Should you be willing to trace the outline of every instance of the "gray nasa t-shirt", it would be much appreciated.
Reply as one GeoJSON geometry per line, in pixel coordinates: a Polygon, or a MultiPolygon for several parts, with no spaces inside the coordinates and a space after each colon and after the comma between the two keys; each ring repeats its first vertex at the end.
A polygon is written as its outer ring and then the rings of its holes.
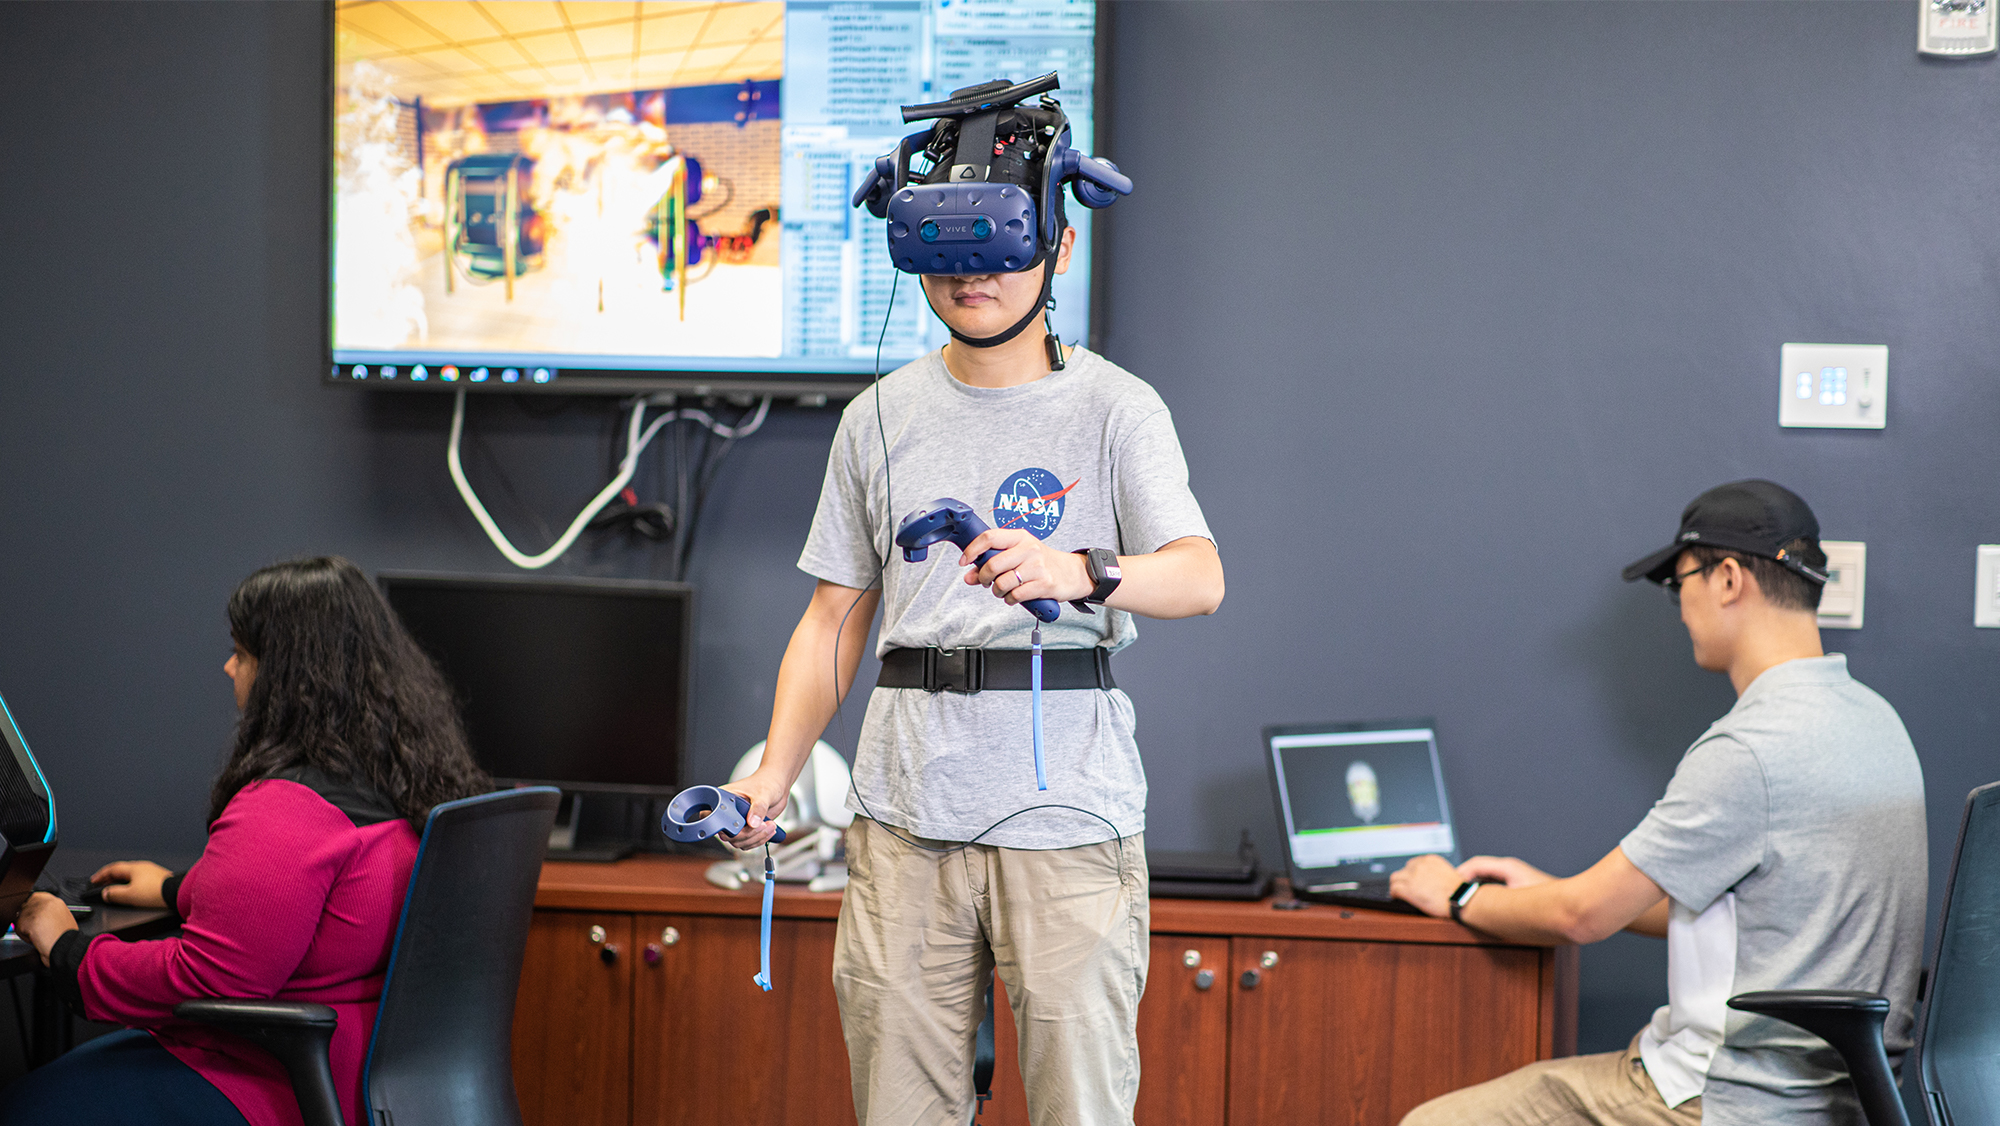
{"type": "Polygon", "coordinates": [[[1843,655],[1785,661],[1762,673],[1686,754],[1659,803],[1620,844],[1628,859],[1669,894],[1677,921],[1670,925],[1670,998],[1642,1037],[1642,1054],[1664,1097],[1699,1093],[1707,1126],[1788,1121],[1862,1123],[1839,1057],[1823,1042],[1783,1022],[1725,1008],[1727,996],[1757,990],[1810,988],[1880,992],[1892,1001],[1884,1037],[1893,1061],[1909,1048],[1925,924],[1927,845],[1923,782],[1916,753],[1896,712],[1878,694],[1850,678],[1843,655]]]}
{"type": "MultiPolygon", "coordinates": [[[[896,370],[848,405],[835,436],[819,506],[798,566],[816,578],[858,589],[883,585],[880,652],[899,647],[1029,648],[1032,616],[963,581],[957,547],[937,544],[923,563],[905,563],[892,541],[901,518],[944,497],[961,500],[991,526],[1026,528],[1060,551],[1106,546],[1127,555],[1152,553],[1177,538],[1213,538],[1188,486],[1186,464],[1168,410],[1153,388],[1099,356],[1077,347],[1064,370],[1023,386],[995,389],[963,385],[934,352],[896,370]]],[[[1121,690],[1067,690],[1042,693],[1048,791],[1035,789],[1029,692],[992,691],[971,695],[878,687],[872,691],[857,750],[850,809],[923,836],[962,842],[1026,807],[1058,802],[1097,814],[1045,808],[1014,817],[979,839],[984,843],[1029,850],[1073,847],[1112,839],[1143,831],[1146,788],[1131,701],[1121,690]]],[[[1125,647],[1137,634],[1130,614],[1101,607],[1090,616],[1065,605],[1058,621],[1042,627],[1044,648],[1125,647]]]]}

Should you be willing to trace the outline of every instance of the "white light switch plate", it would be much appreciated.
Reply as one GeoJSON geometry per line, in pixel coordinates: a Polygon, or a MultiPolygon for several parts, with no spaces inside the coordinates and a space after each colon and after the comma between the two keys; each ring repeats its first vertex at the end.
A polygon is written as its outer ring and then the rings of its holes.
{"type": "Polygon", "coordinates": [[[1986,628],[2000,628],[2000,545],[1978,545],[1977,550],[1975,614],[1974,626],[1986,628]]]}
{"type": "Polygon", "coordinates": [[[1822,540],[1820,546],[1827,556],[1830,580],[1823,589],[1817,620],[1820,628],[1858,629],[1862,627],[1865,601],[1866,544],[1859,541],[1838,541],[1822,540]]]}
{"type": "Polygon", "coordinates": [[[1846,428],[1884,428],[1886,418],[1887,346],[1789,343],[1781,346],[1780,424],[1785,427],[1846,428]]]}

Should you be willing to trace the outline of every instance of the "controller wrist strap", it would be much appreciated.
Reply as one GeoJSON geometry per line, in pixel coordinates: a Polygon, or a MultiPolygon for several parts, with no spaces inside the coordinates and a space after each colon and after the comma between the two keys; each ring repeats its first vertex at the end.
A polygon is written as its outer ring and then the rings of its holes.
{"type": "Polygon", "coordinates": [[[1040,629],[1038,625],[1033,628],[1031,636],[1031,715],[1034,763],[1038,791],[1047,791],[1045,771],[1041,699],[1042,691],[1042,642],[1040,629]]]}
{"type": "MultiPolygon", "coordinates": [[[[1012,340],[1044,313],[1052,291],[1053,278],[1055,274],[1055,253],[1047,253],[1045,257],[1044,281],[1039,298],[1028,314],[1019,320],[1011,327],[996,335],[982,338],[974,338],[963,335],[955,329],[940,315],[940,321],[945,322],[952,338],[970,347],[983,348],[998,346],[1012,340]]],[[[926,302],[931,302],[930,294],[925,291],[926,302]]]]}
{"type": "Polygon", "coordinates": [[[770,974],[771,940],[775,885],[775,871],[768,844],[765,850],[765,861],[764,884],[760,924],[760,971],[752,980],[766,992],[772,989],[770,974]]]}

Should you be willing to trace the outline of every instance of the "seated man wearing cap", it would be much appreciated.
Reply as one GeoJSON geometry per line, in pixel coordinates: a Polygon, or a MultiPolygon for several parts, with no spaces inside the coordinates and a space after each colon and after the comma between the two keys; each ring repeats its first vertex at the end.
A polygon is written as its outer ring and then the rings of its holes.
{"type": "Polygon", "coordinates": [[[1848,674],[1843,655],[1823,653],[1814,613],[1826,578],[1816,519],[1802,499],[1769,481],[1750,480],[1709,489],[1686,508],[1675,543],[1625,569],[1624,579],[1650,578],[1677,596],[1699,667],[1729,674],[1738,702],[1688,749],[1662,797],[1634,830],[1588,871],[1560,880],[1513,858],[1476,857],[1455,868],[1440,856],[1417,857],[1392,878],[1392,892],[1425,910],[1508,940],[1543,944],[1595,942],[1624,929],[1668,938],[1668,1001],[1624,1051],[1541,1062],[1421,1105],[1403,1120],[1405,1126],[1445,1123],[1681,1123],[1862,1122],[1859,1106],[1833,1049],[1789,1024],[1725,1008],[1727,997],[1755,990],[1813,988],[1873,991],[1892,1000],[1884,1037],[1893,1062],[1909,1047],[1925,920],[1927,861],[1923,784],[1915,751],[1894,709],[1848,674]]]}

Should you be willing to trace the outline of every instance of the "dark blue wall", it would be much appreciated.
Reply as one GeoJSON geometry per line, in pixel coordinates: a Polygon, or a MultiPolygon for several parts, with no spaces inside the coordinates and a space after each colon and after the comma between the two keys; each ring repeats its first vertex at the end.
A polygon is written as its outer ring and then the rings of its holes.
{"type": "MultiPolygon", "coordinates": [[[[1140,707],[1157,845],[1224,846],[1246,825],[1277,855],[1255,733],[1266,722],[1430,713],[1438,717],[1465,844],[1570,872],[1596,860],[1645,812],[1688,741],[1731,702],[1726,681],[1693,668],[1674,610],[1656,590],[1618,583],[1617,567],[1664,541],[1688,497],[1728,478],[1770,475],[1807,495],[1829,535],[1871,544],[1868,628],[1827,637],[1904,715],[1928,770],[1936,888],[1965,790],[2000,774],[1991,688],[2000,638],[1970,626],[1973,545],[2000,539],[1992,493],[2000,278],[2000,83],[1993,64],[1919,61],[1912,5],[1566,5],[1150,4],[1119,8],[1110,48],[1112,155],[1141,185],[1104,225],[1106,351],[1167,397],[1230,572],[1229,601],[1209,620],[1151,624],[1119,672],[1140,707]],[[1887,432],[1783,432],[1775,422],[1778,345],[1815,339],[1889,344],[1894,375],[1887,432]]],[[[372,568],[506,570],[453,494],[442,467],[447,401],[318,386],[323,16],[315,5],[8,5],[0,8],[0,685],[62,793],[66,847],[184,855],[199,849],[205,789],[230,732],[222,599],[243,573],[283,555],[339,551],[372,568]]],[[[694,768],[713,776],[762,733],[779,653],[811,584],[792,567],[815,497],[834,414],[785,410],[730,456],[690,576],[702,588],[694,768]]],[[[504,523],[526,542],[565,520],[602,480],[612,416],[592,402],[545,420],[497,398],[474,404],[471,469],[504,523]]],[[[1620,1046],[1665,991],[1660,944],[1621,938],[1585,952],[1585,1048],[1620,1046]]],[[[579,551],[556,571],[659,575],[665,560],[615,544],[579,551]]]]}

